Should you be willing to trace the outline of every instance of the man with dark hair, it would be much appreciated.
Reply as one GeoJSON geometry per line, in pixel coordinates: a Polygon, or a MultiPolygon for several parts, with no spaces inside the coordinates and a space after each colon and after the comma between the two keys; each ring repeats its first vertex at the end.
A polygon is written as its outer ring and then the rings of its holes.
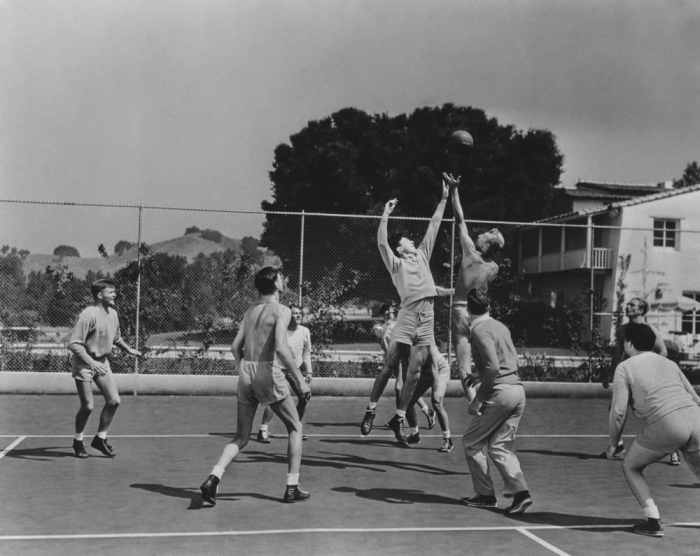
{"type": "MultiPolygon", "coordinates": [[[[312,349],[310,331],[307,327],[302,325],[303,311],[299,305],[291,305],[291,316],[287,333],[288,343],[297,366],[307,384],[311,383],[313,371],[312,367],[311,354],[312,349]]],[[[274,415],[273,411],[269,406],[265,406],[257,438],[259,442],[266,443],[270,442],[268,427],[274,415]]],[[[294,382],[290,381],[293,393],[298,397],[297,407],[299,418],[302,422],[307,405],[309,396],[295,390],[294,382]]],[[[304,434],[303,439],[307,439],[304,434]]]]}
{"type": "MultiPolygon", "coordinates": [[[[633,323],[640,324],[646,324],[645,317],[648,311],[648,303],[643,299],[639,297],[633,297],[625,304],[625,312],[628,319],[628,323],[618,326],[616,330],[615,345],[613,351],[611,364],[609,370],[603,378],[603,387],[607,389],[611,380],[615,369],[620,362],[627,358],[624,346],[626,339],[626,333],[629,325],[633,323]]],[[[663,339],[658,331],[652,327],[650,327],[655,336],[653,347],[653,351],[663,356],[667,356],[667,350],[663,339]]],[[[622,437],[616,451],[612,457],[621,457],[624,453],[624,442],[622,437]]],[[[670,457],[670,463],[675,466],[680,464],[679,456],[674,452],[670,457]]],[[[603,451],[600,455],[601,458],[608,458],[607,452],[603,451]]]]}
{"type": "Polygon", "coordinates": [[[430,346],[435,344],[434,331],[434,298],[438,293],[432,275],[429,263],[447,202],[448,188],[443,180],[441,199],[436,207],[421,243],[416,247],[413,241],[404,236],[400,237],[395,245],[390,245],[388,238],[388,219],[398,203],[394,198],[387,202],[378,228],[377,241],[380,254],[401,299],[401,305],[396,323],[393,329],[385,360],[384,370],[376,377],[370,396],[370,401],[361,424],[361,432],[364,436],[371,432],[377,404],[389,378],[401,363],[407,371],[395,416],[388,423],[398,442],[405,446],[407,442],[400,429],[405,422],[406,413],[417,384],[421,369],[429,356],[430,346]]]}
{"type": "Polygon", "coordinates": [[[89,417],[94,407],[92,384],[93,380],[105,398],[105,405],[101,413],[97,434],[92,441],[91,446],[109,457],[115,457],[115,451],[107,439],[108,430],[120,403],[120,399],[117,386],[111,371],[109,356],[115,345],[130,355],[137,356],[142,355],[138,350],[130,347],[121,337],[118,314],[115,308],[115,300],[117,296],[115,283],[107,278],[92,282],[91,291],[95,303],[81,311],[68,342],[68,348],[72,354],[72,372],[80,402],[80,407],[75,418],[75,434],[73,442],[73,449],[76,456],[80,458],[88,457],[83,440],[83,433],[89,417]]]}
{"type": "Polygon", "coordinates": [[[288,465],[287,484],[282,501],[289,503],[306,500],[311,495],[299,487],[299,478],[302,450],[302,427],[296,406],[289,393],[289,382],[293,383],[296,390],[307,396],[310,392],[308,385],[302,376],[288,345],[287,332],[290,319],[290,310],[279,302],[279,293],[285,289],[285,279],[278,269],[266,266],[256,274],[254,282],[261,298],[245,312],[232,346],[233,357],[239,362],[237,418],[237,431],[231,442],[226,445],[219,459],[200,488],[203,500],[212,505],[216,502],[217,488],[226,469],[248,443],[256,410],[259,404],[268,404],[286,426],[288,433],[288,465]]]}
{"type": "Polygon", "coordinates": [[[633,533],[659,537],[664,535],[659,512],[643,474],[646,467],[670,452],[680,450],[694,473],[700,480],[700,402],[700,398],[676,364],[653,351],[657,335],[648,325],[634,322],[627,325],[624,347],[628,358],[616,366],[612,387],[613,395],[609,419],[609,446],[607,452],[610,458],[616,452],[627,417],[628,407],[632,407],[634,414],[644,422],[642,431],[633,441],[623,461],[623,470],[630,489],[645,513],[647,520],[634,526],[633,533]]]}
{"type": "Polygon", "coordinates": [[[493,259],[494,254],[504,246],[504,237],[496,227],[478,235],[475,242],[470,238],[459,195],[460,177],[449,174],[442,174],[452,190],[452,205],[459,233],[462,256],[456,283],[453,301],[453,331],[456,349],[457,363],[460,376],[470,375],[472,362],[469,338],[469,327],[470,317],[467,306],[467,295],[473,289],[487,291],[489,284],[497,277],[499,266],[493,259]]]}
{"type": "Polygon", "coordinates": [[[470,331],[475,367],[474,375],[463,376],[465,391],[475,389],[468,411],[473,416],[463,437],[465,455],[471,473],[475,496],[463,499],[464,504],[476,507],[495,508],[497,504],[493,482],[489,474],[489,457],[502,477],[505,491],[513,496],[513,503],[505,511],[508,515],[523,513],[533,502],[518,459],[513,447],[519,423],[525,409],[525,392],[518,374],[517,354],[508,328],[502,323],[489,315],[489,300],[485,292],[472,289],[467,295],[467,307],[470,317],[470,331]]]}

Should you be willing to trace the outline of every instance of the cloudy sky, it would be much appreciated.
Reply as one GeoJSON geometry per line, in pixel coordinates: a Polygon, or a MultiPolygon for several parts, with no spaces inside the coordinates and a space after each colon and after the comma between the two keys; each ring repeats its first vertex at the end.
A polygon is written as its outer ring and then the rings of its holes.
{"type": "MultiPolygon", "coordinates": [[[[145,204],[258,210],[271,191],[268,178],[274,147],[311,121],[346,106],[392,115],[446,102],[480,107],[504,123],[552,130],[565,157],[564,186],[583,178],[606,181],[654,182],[679,176],[688,161],[700,159],[700,3],[694,0],[580,0],[480,0],[257,0],[0,0],[0,198],[29,200],[145,204]]],[[[51,251],[58,242],[72,244],[91,256],[98,239],[110,247],[119,239],[136,239],[134,210],[35,208],[0,203],[0,241],[39,252],[51,251]]],[[[144,233],[147,242],[179,235],[188,224],[215,228],[234,236],[260,233],[260,217],[145,212],[144,233]]]]}

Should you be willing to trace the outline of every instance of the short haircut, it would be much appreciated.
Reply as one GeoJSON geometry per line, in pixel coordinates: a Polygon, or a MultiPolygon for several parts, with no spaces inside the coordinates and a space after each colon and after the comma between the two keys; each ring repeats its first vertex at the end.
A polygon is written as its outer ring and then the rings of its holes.
{"type": "Polygon", "coordinates": [[[274,293],[277,289],[275,284],[277,277],[281,271],[279,268],[268,266],[258,271],[255,276],[254,281],[255,286],[259,293],[263,295],[269,295],[274,293]]]}
{"type": "Polygon", "coordinates": [[[396,250],[402,237],[408,237],[408,234],[404,231],[396,232],[391,234],[388,239],[389,245],[391,249],[396,250]]]}
{"type": "Polygon", "coordinates": [[[640,309],[642,315],[646,315],[648,311],[649,307],[647,302],[643,299],[640,297],[634,297],[629,300],[628,299],[627,305],[632,304],[630,303],[635,302],[639,305],[640,309]]]}
{"type": "Polygon", "coordinates": [[[467,308],[470,315],[478,316],[487,313],[489,309],[490,300],[485,290],[481,289],[471,289],[467,295],[467,308]]]}
{"type": "Polygon", "coordinates": [[[627,323],[625,330],[625,340],[630,341],[637,351],[652,351],[656,341],[656,335],[649,325],[641,323],[627,323]]]}
{"type": "Polygon", "coordinates": [[[98,294],[102,292],[104,289],[109,287],[116,288],[116,284],[113,280],[109,279],[98,279],[92,283],[90,287],[92,295],[94,300],[98,300],[98,294]]]}

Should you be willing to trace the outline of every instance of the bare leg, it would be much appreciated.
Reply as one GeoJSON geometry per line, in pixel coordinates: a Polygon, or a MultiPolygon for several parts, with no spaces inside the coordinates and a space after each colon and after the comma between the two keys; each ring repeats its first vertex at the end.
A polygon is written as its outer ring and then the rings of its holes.
{"type": "Polygon", "coordinates": [[[400,343],[392,342],[389,346],[386,356],[384,365],[381,372],[375,379],[370,397],[370,403],[377,403],[382,395],[390,377],[395,374],[402,358],[402,354],[409,346],[400,343]]]}
{"type": "Polygon", "coordinates": [[[431,399],[432,405],[436,413],[438,422],[440,427],[443,432],[449,431],[449,418],[443,404],[443,397],[436,398],[434,394],[431,399]]]}
{"type": "Polygon", "coordinates": [[[120,399],[116,382],[112,374],[110,373],[101,376],[95,375],[94,380],[105,398],[105,405],[101,413],[98,433],[106,433],[120,404],[120,399]]]}
{"type": "Polygon", "coordinates": [[[266,405],[264,409],[262,418],[261,423],[261,425],[268,425],[274,417],[274,413],[272,409],[271,409],[269,405],[266,405]]]}
{"type": "MultiPolygon", "coordinates": [[[[641,447],[635,439],[632,443],[624,459],[623,466],[624,475],[633,494],[642,508],[647,509],[650,504],[654,504],[648,484],[642,473],[648,465],[662,458],[666,455],[664,452],[657,452],[641,447]]],[[[649,517],[659,517],[647,515],[649,517]]]]}
{"type": "Polygon", "coordinates": [[[456,344],[456,352],[459,377],[471,374],[471,345],[467,337],[462,334],[456,334],[455,338],[456,344]]]}
{"type": "Polygon", "coordinates": [[[288,432],[288,473],[293,474],[298,474],[300,470],[302,451],[302,425],[298,415],[296,407],[292,398],[288,396],[285,399],[270,406],[284,424],[288,432]]]}
{"type": "Polygon", "coordinates": [[[89,417],[94,407],[94,399],[91,382],[75,380],[75,381],[80,402],[80,407],[75,417],[75,433],[78,434],[83,433],[89,417]]]}
{"type": "Polygon", "coordinates": [[[227,468],[240,452],[248,443],[253,424],[253,421],[258,403],[240,403],[239,399],[237,410],[237,429],[234,438],[225,447],[219,459],[213,469],[211,473],[220,479],[227,468]]]}
{"type": "Polygon", "coordinates": [[[401,393],[400,403],[397,410],[401,410],[406,411],[413,397],[419,381],[421,370],[428,359],[430,354],[429,346],[414,346],[411,351],[406,377],[401,393]]]}

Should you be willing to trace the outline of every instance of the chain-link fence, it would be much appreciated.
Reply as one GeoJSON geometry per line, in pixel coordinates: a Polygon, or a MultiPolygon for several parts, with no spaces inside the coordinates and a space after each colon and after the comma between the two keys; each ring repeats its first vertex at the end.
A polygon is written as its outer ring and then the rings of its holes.
{"type": "MultiPolygon", "coordinates": [[[[34,222],[36,236],[45,236],[44,243],[57,246],[52,254],[29,253],[8,243],[0,255],[0,369],[5,370],[64,370],[69,365],[65,342],[79,310],[91,302],[89,284],[98,277],[110,276],[118,283],[118,307],[123,335],[147,354],[139,362],[116,353],[113,367],[119,372],[162,373],[232,373],[230,345],[242,312],[257,295],[251,277],[264,265],[281,266],[290,281],[282,300],[304,306],[306,324],[312,329],[317,374],[333,376],[373,376],[382,359],[373,327],[382,322],[387,308],[400,300],[376,248],[379,216],[185,209],[147,206],[112,206],[3,202],[0,211],[6,222],[34,222]],[[64,227],[41,230],[41,222],[55,222],[58,210],[64,227]],[[81,230],[105,229],[105,235],[85,238],[81,230]],[[75,251],[76,236],[90,252],[75,251]]],[[[498,226],[507,245],[496,257],[500,271],[490,286],[492,313],[510,327],[528,377],[538,379],[572,377],[595,380],[597,362],[609,352],[616,325],[622,322],[625,300],[637,295],[649,302],[648,322],[660,330],[679,360],[693,366],[700,325],[700,279],[695,279],[700,264],[700,235],[685,222],[664,217],[623,226],[618,215],[603,212],[574,216],[555,222],[528,223],[468,221],[469,238],[478,244],[479,233],[498,226]]],[[[440,224],[430,261],[435,283],[448,289],[458,283],[462,265],[461,228],[449,217],[440,224]]],[[[451,295],[436,298],[436,340],[452,360],[451,295]]],[[[403,234],[420,245],[430,218],[391,217],[389,223],[389,241],[403,234]]]]}

